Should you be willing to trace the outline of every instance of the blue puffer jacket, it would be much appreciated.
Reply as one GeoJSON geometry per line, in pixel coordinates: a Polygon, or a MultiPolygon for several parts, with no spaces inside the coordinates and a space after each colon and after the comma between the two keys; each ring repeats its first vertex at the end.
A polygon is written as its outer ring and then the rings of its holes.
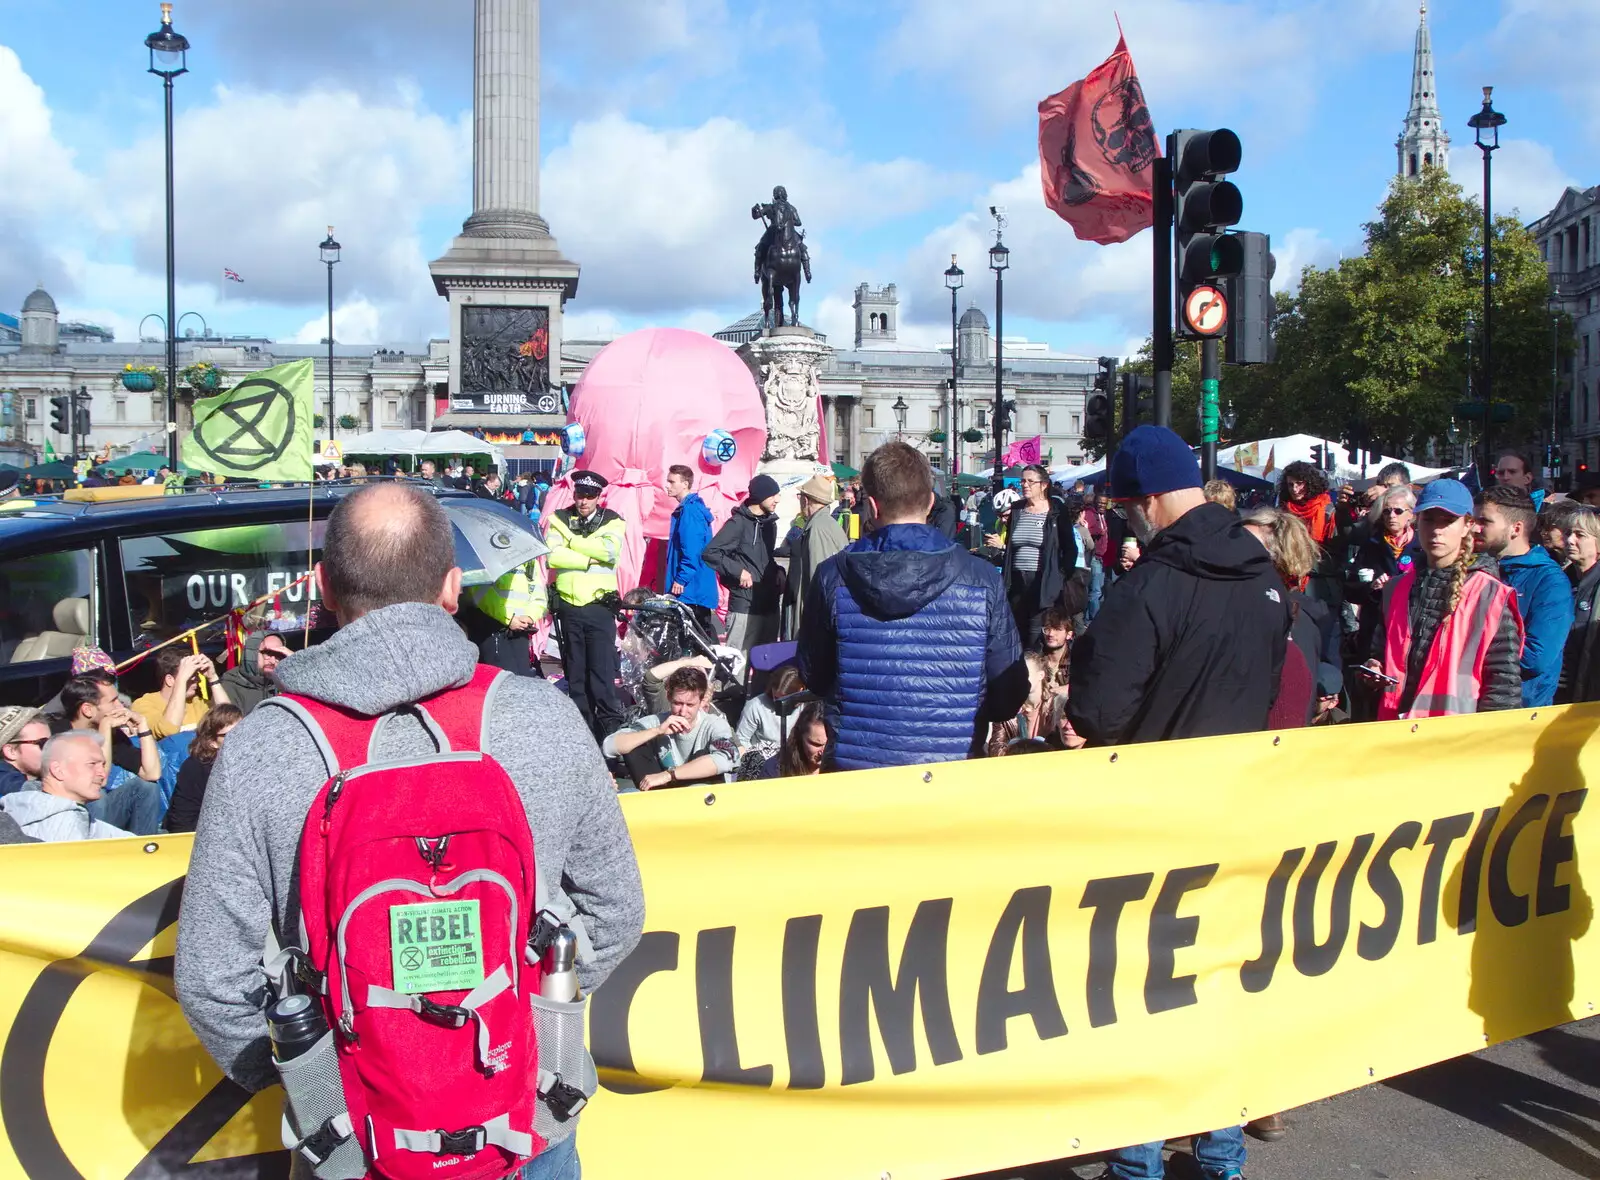
{"type": "Polygon", "coordinates": [[[1011,717],[1026,699],[1028,683],[1019,640],[998,572],[925,524],[887,524],[821,564],[811,584],[798,639],[798,666],[805,684],[825,701],[833,736],[829,765],[838,769],[860,769],[963,759],[981,751],[988,721],[1011,717]]]}

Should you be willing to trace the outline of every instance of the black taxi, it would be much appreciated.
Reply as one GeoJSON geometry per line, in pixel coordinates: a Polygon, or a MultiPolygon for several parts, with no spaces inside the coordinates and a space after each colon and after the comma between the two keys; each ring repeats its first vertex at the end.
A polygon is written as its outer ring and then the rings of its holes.
{"type": "MultiPolygon", "coordinates": [[[[87,644],[98,646],[120,662],[168,638],[266,599],[256,610],[273,628],[292,634],[303,628],[317,598],[313,581],[302,579],[319,556],[327,517],[340,499],[357,489],[345,483],[294,486],[200,489],[165,495],[160,488],[89,489],[60,498],[0,504],[0,704],[41,704],[56,694],[69,674],[72,649],[87,644]]],[[[216,653],[224,640],[223,627],[210,627],[199,638],[202,647],[216,653]]],[[[474,500],[470,493],[418,484],[445,502],[474,500]]]]}

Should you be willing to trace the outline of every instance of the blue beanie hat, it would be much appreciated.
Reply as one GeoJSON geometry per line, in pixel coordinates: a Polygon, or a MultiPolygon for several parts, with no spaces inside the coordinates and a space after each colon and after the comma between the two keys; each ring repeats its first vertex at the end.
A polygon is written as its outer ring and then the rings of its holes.
{"type": "Polygon", "coordinates": [[[1141,425],[1129,433],[1114,456],[1108,474],[1109,494],[1114,499],[1131,499],[1187,489],[1200,489],[1203,485],[1199,465],[1191,448],[1174,431],[1160,426],[1141,425]]]}

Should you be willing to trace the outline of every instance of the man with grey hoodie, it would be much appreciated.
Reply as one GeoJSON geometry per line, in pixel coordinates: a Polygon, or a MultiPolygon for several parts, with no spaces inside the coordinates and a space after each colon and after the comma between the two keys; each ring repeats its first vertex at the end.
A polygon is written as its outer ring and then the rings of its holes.
{"type": "MultiPolygon", "coordinates": [[[[204,1045],[228,1076],[253,1092],[275,1083],[262,1006],[262,951],[270,929],[291,942],[300,922],[295,888],[297,849],[308,812],[328,773],[318,747],[294,714],[263,707],[232,730],[213,768],[202,808],[180,915],[175,979],[182,1010],[204,1045]]],[[[455,568],[451,525],[435,499],[404,483],[371,484],[342,501],[330,516],[316,577],[322,603],[334,612],[342,627],[329,641],[283,659],[276,673],[281,689],[369,717],[391,714],[375,742],[374,761],[429,755],[437,748],[416,713],[395,710],[472,679],[478,654],[451,617],[460,597],[461,571],[455,568]]],[[[482,748],[502,765],[522,797],[542,873],[582,915],[595,955],[577,969],[583,992],[593,991],[637,944],[645,909],[631,840],[602,758],[574,705],[554,687],[541,679],[512,677],[497,688],[496,707],[485,723],[482,748]]],[[[576,1162],[571,1136],[528,1166],[535,1176],[576,1162]]]]}
{"type": "Polygon", "coordinates": [[[21,790],[0,799],[0,808],[17,824],[24,836],[47,842],[87,840],[128,836],[133,834],[91,817],[86,805],[101,797],[109,766],[98,737],[90,731],[68,730],[49,739],[42,750],[39,790],[21,790]]]}

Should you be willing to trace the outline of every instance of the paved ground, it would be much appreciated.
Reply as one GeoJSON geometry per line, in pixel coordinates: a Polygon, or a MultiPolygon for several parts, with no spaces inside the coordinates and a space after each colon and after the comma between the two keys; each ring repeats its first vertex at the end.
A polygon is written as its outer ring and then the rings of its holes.
{"type": "MultiPolygon", "coordinates": [[[[1248,1139],[1248,1180],[1565,1180],[1574,1176],[1600,1180],[1600,1018],[1592,1018],[1415,1072],[1288,1113],[1289,1135],[1275,1144],[1248,1139]]],[[[1101,1164],[1072,1162],[994,1174],[986,1180],[1023,1176],[1026,1180],[1067,1180],[1099,1176],[1101,1164]]],[[[1170,1180],[1197,1180],[1199,1173],[1184,1150],[1174,1151],[1167,1167],[1170,1180]]]]}

